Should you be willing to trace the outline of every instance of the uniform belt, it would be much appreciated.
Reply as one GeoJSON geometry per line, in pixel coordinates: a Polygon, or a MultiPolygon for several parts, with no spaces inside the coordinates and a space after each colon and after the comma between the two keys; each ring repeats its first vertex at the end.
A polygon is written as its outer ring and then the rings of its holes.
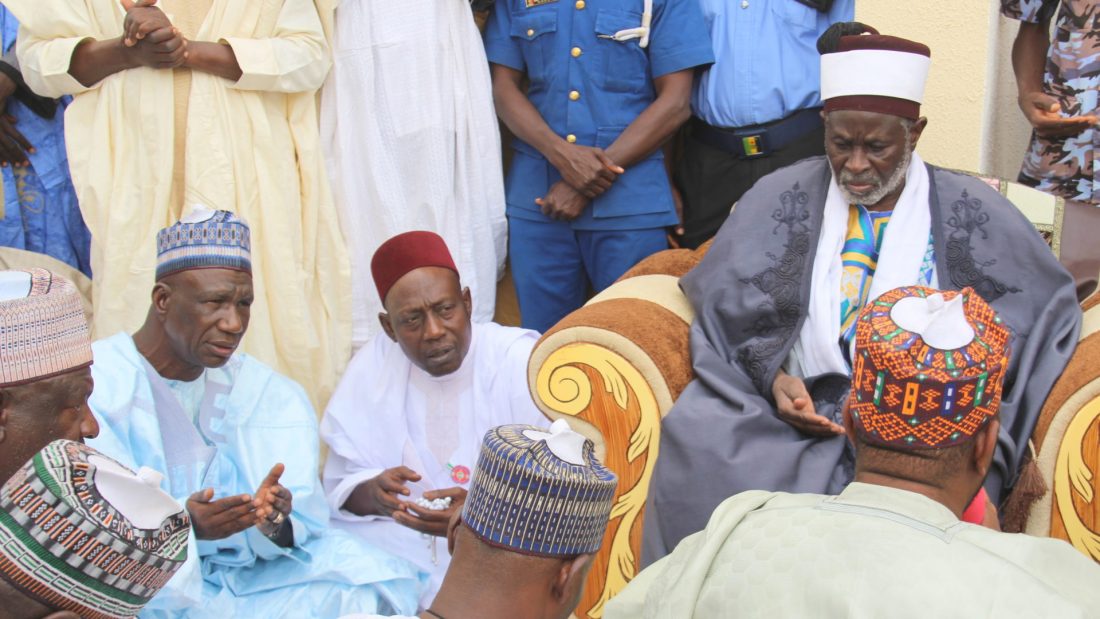
{"type": "Polygon", "coordinates": [[[734,128],[723,128],[710,125],[697,117],[692,117],[692,134],[694,138],[703,143],[743,159],[763,157],[782,149],[809,133],[822,127],[823,122],[820,116],[821,108],[816,107],[798,111],[780,120],[765,124],[734,128]]]}

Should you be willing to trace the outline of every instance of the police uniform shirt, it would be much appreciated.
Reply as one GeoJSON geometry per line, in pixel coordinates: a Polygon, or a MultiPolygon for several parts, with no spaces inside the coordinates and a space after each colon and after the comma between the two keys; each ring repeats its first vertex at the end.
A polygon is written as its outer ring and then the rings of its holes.
{"type": "MultiPolygon", "coordinates": [[[[530,82],[528,97],[552,130],[569,142],[607,149],[636,117],[656,99],[653,78],[712,63],[714,57],[709,37],[697,0],[654,0],[648,47],[642,49],[637,38],[618,42],[612,38],[617,32],[641,27],[644,0],[509,0],[498,2],[485,36],[488,61],[526,72],[530,82]]],[[[613,230],[655,228],[678,223],[660,148],[627,170],[571,224],[577,230],[613,230]]],[[[512,217],[548,222],[536,203],[561,176],[556,169],[533,147],[516,138],[512,143],[515,152],[507,182],[507,214],[512,217]]]]}

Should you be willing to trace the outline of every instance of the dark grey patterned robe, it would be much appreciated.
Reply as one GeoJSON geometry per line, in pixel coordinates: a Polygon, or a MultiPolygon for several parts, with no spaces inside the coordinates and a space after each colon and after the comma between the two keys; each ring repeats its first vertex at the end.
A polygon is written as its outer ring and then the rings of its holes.
{"type": "MultiPolygon", "coordinates": [[[[716,237],[713,247],[699,266],[680,280],[697,314],[691,330],[691,349],[695,376],[663,423],[660,450],[646,515],[643,560],[647,564],[668,553],[684,537],[703,528],[714,508],[724,499],[747,489],[836,494],[852,480],[853,453],[845,437],[816,438],[801,433],[776,417],[771,391],[773,379],[795,342],[808,310],[813,262],[820,233],[830,173],[826,160],[819,156],[782,169],[760,180],[744,197],[716,237]]],[[[970,285],[997,310],[1014,333],[1013,351],[1002,403],[999,447],[985,487],[996,503],[1013,483],[1043,402],[1074,350],[1081,321],[1073,281],[1026,218],[1006,199],[978,179],[928,165],[935,259],[940,288],[957,290],[970,285]]],[[[817,412],[841,424],[840,407],[848,391],[849,377],[835,374],[807,378],[817,412]]]]}

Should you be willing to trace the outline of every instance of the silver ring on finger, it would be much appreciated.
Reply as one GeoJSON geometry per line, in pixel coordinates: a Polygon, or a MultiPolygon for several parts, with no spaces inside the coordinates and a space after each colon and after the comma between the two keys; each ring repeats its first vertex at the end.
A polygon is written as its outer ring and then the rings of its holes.
{"type": "Polygon", "coordinates": [[[273,525],[278,526],[284,522],[286,518],[285,514],[280,511],[276,511],[275,516],[268,519],[273,525]]]}

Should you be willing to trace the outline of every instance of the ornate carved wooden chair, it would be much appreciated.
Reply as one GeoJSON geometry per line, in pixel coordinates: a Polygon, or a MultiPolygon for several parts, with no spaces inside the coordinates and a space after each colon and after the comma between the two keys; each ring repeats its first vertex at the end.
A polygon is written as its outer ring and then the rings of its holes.
{"type": "MultiPolygon", "coordinates": [[[[536,401],[548,418],[567,418],[573,427],[595,441],[598,455],[621,479],[605,539],[589,577],[577,617],[599,619],[605,603],[625,586],[638,571],[646,496],[659,449],[661,421],[693,376],[687,338],[694,311],[678,287],[678,280],[705,256],[706,245],[698,250],[667,250],[642,261],[613,285],[549,330],[534,349],[529,365],[529,384],[536,401]]],[[[1100,470],[1100,294],[1084,302],[1085,315],[1079,348],[1047,401],[1033,439],[1037,463],[1049,491],[1033,505],[1026,526],[1027,533],[1064,538],[1091,557],[1100,560],[1100,480],[1094,473],[1100,470]]],[[[1014,183],[986,179],[1019,207],[1046,237],[1056,255],[1065,252],[1067,243],[1089,249],[1069,267],[1078,272],[1079,290],[1090,290],[1100,269],[1100,251],[1093,249],[1095,236],[1069,239],[1067,204],[1014,183]]],[[[1079,216],[1092,222],[1094,207],[1083,207],[1079,216]]]]}

